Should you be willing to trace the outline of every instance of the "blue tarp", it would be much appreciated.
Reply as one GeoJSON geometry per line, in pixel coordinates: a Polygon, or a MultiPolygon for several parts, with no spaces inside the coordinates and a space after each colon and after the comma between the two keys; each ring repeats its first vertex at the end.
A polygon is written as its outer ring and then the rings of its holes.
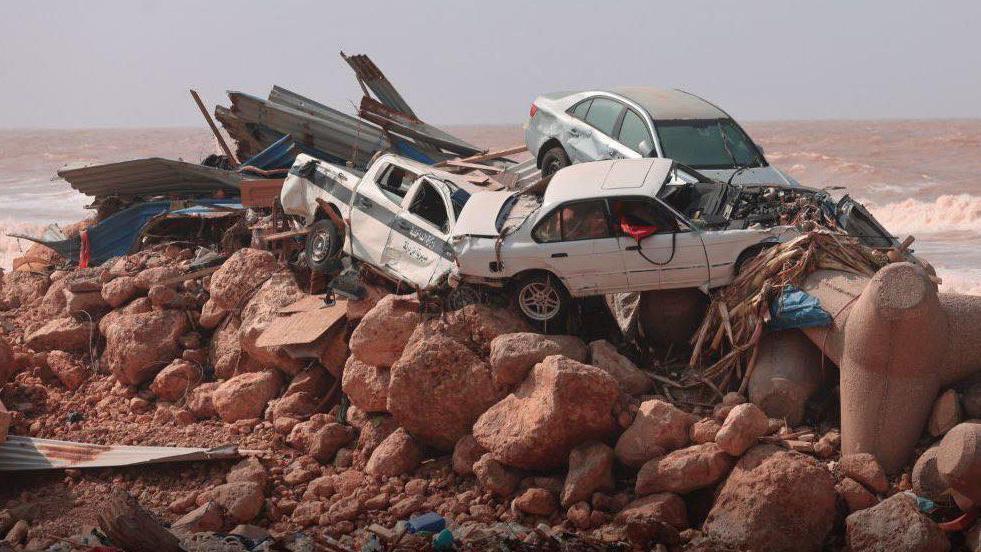
{"type": "Polygon", "coordinates": [[[827,312],[823,310],[818,299],[793,286],[787,286],[779,297],[770,304],[771,319],[767,327],[772,331],[796,328],[823,327],[831,325],[833,319],[827,312]]]}

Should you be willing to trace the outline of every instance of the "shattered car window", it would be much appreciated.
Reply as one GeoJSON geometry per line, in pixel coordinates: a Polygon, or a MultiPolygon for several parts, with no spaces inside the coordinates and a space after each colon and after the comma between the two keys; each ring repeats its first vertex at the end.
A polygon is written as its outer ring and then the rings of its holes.
{"type": "Polygon", "coordinates": [[[445,233],[449,231],[449,217],[443,199],[433,185],[424,181],[420,186],[413,199],[409,208],[409,212],[418,216],[431,223],[445,233]]]}
{"type": "Polygon", "coordinates": [[[608,238],[612,236],[612,231],[604,200],[588,200],[565,205],[555,210],[538,224],[531,234],[536,241],[543,243],[562,241],[573,241],[608,238]]]}
{"type": "Polygon", "coordinates": [[[745,166],[760,166],[762,157],[748,136],[730,119],[716,119],[714,120],[690,120],[656,121],[656,127],[664,157],[672,159],[696,169],[729,169],[745,166]]]}
{"type": "Polygon", "coordinates": [[[383,193],[396,204],[400,204],[406,195],[412,184],[419,176],[401,167],[391,164],[380,173],[376,182],[383,193]]]}

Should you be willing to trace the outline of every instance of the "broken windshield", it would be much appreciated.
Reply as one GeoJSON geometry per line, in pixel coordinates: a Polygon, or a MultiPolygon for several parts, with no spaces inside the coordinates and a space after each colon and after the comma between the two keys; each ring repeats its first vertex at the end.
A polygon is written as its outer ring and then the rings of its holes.
{"type": "Polygon", "coordinates": [[[696,169],[733,169],[746,166],[762,166],[765,162],[755,145],[732,119],[709,119],[707,120],[679,120],[657,121],[656,128],[664,157],[672,159],[696,169]]]}

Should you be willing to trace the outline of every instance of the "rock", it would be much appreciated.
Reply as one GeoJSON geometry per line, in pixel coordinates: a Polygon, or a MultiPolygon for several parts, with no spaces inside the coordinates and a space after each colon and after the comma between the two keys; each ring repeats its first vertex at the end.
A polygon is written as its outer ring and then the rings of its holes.
{"type": "Polygon", "coordinates": [[[360,427],[360,433],[357,447],[366,455],[370,455],[373,450],[378,446],[392,433],[399,428],[397,423],[391,416],[379,415],[371,417],[367,423],[360,427]]]}
{"type": "Polygon", "coordinates": [[[849,550],[856,552],[887,551],[921,552],[945,551],[950,549],[950,545],[942,530],[927,516],[919,512],[914,498],[904,493],[898,493],[884,500],[877,505],[851,514],[846,518],[846,533],[849,550]]]}
{"type": "MultiPolygon", "coordinates": [[[[164,282],[169,281],[181,275],[181,270],[173,266],[159,266],[146,269],[138,273],[135,277],[134,282],[140,290],[149,290],[156,285],[165,285],[164,282]]],[[[175,284],[167,284],[171,288],[175,284]]]]}
{"type": "Polygon", "coordinates": [[[322,476],[310,481],[307,486],[302,497],[304,501],[313,501],[319,499],[328,499],[336,493],[333,476],[322,476]]]}
{"type": "Polygon", "coordinates": [[[877,494],[884,494],[888,489],[888,482],[884,471],[874,456],[869,453],[856,453],[843,455],[838,463],[843,474],[861,483],[877,494]]]}
{"type": "Polygon", "coordinates": [[[613,469],[614,453],[610,447],[600,442],[592,441],[578,446],[572,450],[569,456],[569,467],[561,498],[561,504],[567,508],[576,503],[590,498],[595,491],[609,491],[614,490],[613,469]]]}
{"type": "Polygon", "coordinates": [[[146,297],[139,297],[123,307],[108,313],[101,318],[98,323],[99,332],[103,336],[107,336],[109,328],[115,325],[118,319],[126,315],[146,313],[151,311],[152,307],[149,301],[146,297]]]}
{"type": "Polygon", "coordinates": [[[566,514],[567,519],[576,527],[582,530],[590,529],[591,521],[591,515],[592,513],[590,505],[586,502],[579,502],[570,507],[567,511],[566,514]]]}
{"type": "Polygon", "coordinates": [[[948,492],[950,486],[939,472],[937,465],[937,458],[938,448],[934,446],[923,452],[914,465],[911,474],[912,490],[919,495],[940,503],[948,502],[949,498],[945,496],[948,492]]]}
{"type": "Polygon", "coordinates": [[[495,458],[511,466],[528,469],[549,469],[561,465],[575,446],[591,440],[602,440],[610,438],[618,426],[611,411],[620,394],[616,380],[602,370],[557,355],[549,357],[534,367],[526,380],[512,393],[487,410],[474,425],[473,434],[479,444],[492,453],[495,458]]]}
{"type": "Polygon", "coordinates": [[[283,395],[290,395],[296,393],[306,393],[313,397],[319,398],[323,397],[327,393],[334,382],[333,378],[323,367],[316,364],[313,364],[305,370],[295,375],[283,395]]]}
{"type": "Polygon", "coordinates": [[[272,252],[250,248],[244,248],[237,251],[226,260],[219,269],[211,275],[209,291],[215,306],[228,311],[235,311],[244,307],[247,298],[270,278],[280,267],[272,252]]]}
{"type": "Polygon", "coordinates": [[[139,289],[136,284],[135,278],[128,276],[121,276],[110,281],[102,286],[101,295],[104,301],[113,309],[120,307],[130,302],[139,293],[139,289]]]}
{"type": "Polygon", "coordinates": [[[14,353],[5,337],[0,334],[0,387],[12,378],[17,371],[17,366],[14,353]]]}
{"type": "Polygon", "coordinates": [[[229,518],[236,523],[247,523],[256,517],[263,507],[264,499],[262,488],[254,482],[237,482],[220,485],[209,491],[213,501],[226,510],[229,518]]]}
{"type": "Polygon", "coordinates": [[[337,523],[343,521],[351,521],[356,519],[360,513],[363,507],[360,499],[356,496],[349,496],[341,499],[334,503],[330,508],[328,514],[332,523],[337,523]]]}
{"type": "Polygon", "coordinates": [[[981,419],[981,376],[966,388],[961,398],[964,413],[968,419],[981,419]]]}
{"type": "Polygon", "coordinates": [[[718,494],[717,498],[702,527],[703,532],[743,551],[793,551],[820,550],[833,525],[836,514],[836,498],[834,478],[826,468],[810,457],[772,445],[759,445],[750,449],[738,462],[718,494]]]}
{"type": "Polygon", "coordinates": [[[171,402],[177,402],[185,397],[189,391],[195,387],[202,379],[201,368],[181,359],[175,359],[155,376],[150,386],[150,390],[160,399],[171,402]]]}
{"type": "Polygon", "coordinates": [[[332,461],[337,451],[355,439],[355,431],[349,426],[336,423],[328,423],[313,434],[308,444],[307,452],[310,456],[323,463],[328,463],[332,461]]]}
{"type": "Polygon", "coordinates": [[[615,449],[617,459],[624,465],[637,468],[652,458],[662,455],[667,451],[683,447],[689,443],[689,429],[692,424],[692,417],[669,403],[653,398],[641,404],[632,424],[618,439],[615,449]]]}
{"type": "Polygon", "coordinates": [[[390,380],[390,370],[386,368],[381,368],[367,364],[359,360],[354,356],[350,356],[344,366],[342,382],[342,390],[348,397],[352,404],[366,412],[386,412],[388,392],[390,380]]]}
{"type": "Polygon", "coordinates": [[[174,522],[171,527],[171,531],[178,533],[191,534],[209,531],[218,532],[224,529],[226,512],[224,508],[215,502],[209,501],[183,516],[174,522]]]}
{"type": "Polygon", "coordinates": [[[261,488],[265,489],[268,483],[268,474],[262,463],[256,457],[247,457],[237,463],[231,468],[226,476],[226,483],[253,482],[261,488]]]}
{"type": "Polygon", "coordinates": [[[79,388],[88,377],[91,371],[80,362],[72,357],[67,352],[55,350],[48,353],[47,358],[47,362],[48,366],[55,375],[67,389],[73,391],[79,388]]]}
{"type": "Polygon", "coordinates": [[[218,306],[215,300],[209,298],[202,307],[199,323],[202,328],[212,330],[218,327],[229,313],[229,311],[218,306]]]}
{"type": "Polygon", "coordinates": [[[2,285],[0,285],[0,311],[4,308],[13,309],[24,306],[33,306],[42,300],[50,284],[49,278],[42,274],[24,271],[12,271],[2,275],[2,285]]]}
{"type": "Polygon", "coordinates": [[[806,401],[820,389],[825,371],[822,367],[825,361],[821,350],[800,330],[792,329],[775,332],[764,332],[757,346],[756,361],[747,388],[749,400],[760,407],[770,418],[783,419],[791,426],[799,425],[804,416],[806,401]]]}
{"type": "Polygon", "coordinates": [[[521,475],[494,459],[492,453],[486,453],[473,465],[474,474],[482,487],[498,496],[506,497],[511,495],[516,490],[521,479],[521,475]]]}
{"type": "Polygon", "coordinates": [[[102,358],[119,381],[125,385],[139,385],[155,376],[157,372],[177,357],[179,350],[176,340],[187,330],[188,320],[184,313],[179,311],[152,311],[147,313],[127,315],[118,318],[108,331],[106,338],[106,348],[102,358]]]}
{"type": "Polygon", "coordinates": [[[353,355],[366,364],[383,368],[391,368],[402,354],[411,335],[422,319],[419,309],[420,305],[415,295],[400,296],[396,295],[387,295],[378,302],[362,319],[351,335],[349,346],[353,355]]]}
{"type": "Polygon", "coordinates": [[[346,315],[348,321],[351,326],[357,326],[362,318],[384,297],[388,295],[389,291],[384,287],[374,284],[369,281],[363,281],[362,286],[364,290],[364,295],[359,299],[348,300],[347,304],[346,315]]]}
{"type": "Polygon", "coordinates": [[[278,316],[278,310],[306,296],[299,288],[295,279],[290,271],[281,271],[270,276],[246,305],[241,314],[241,325],[239,333],[241,349],[265,368],[274,367],[290,375],[294,375],[303,369],[306,363],[303,359],[294,359],[287,354],[284,347],[260,347],[256,343],[271,321],[278,316]]]}
{"type": "Polygon", "coordinates": [[[963,413],[961,407],[956,391],[952,389],[948,389],[939,396],[935,402],[928,423],[928,431],[934,437],[940,437],[953,427],[962,421],[963,417],[963,413]]]}
{"type": "Polygon", "coordinates": [[[867,490],[858,482],[848,477],[844,477],[835,487],[836,491],[842,498],[848,507],[849,512],[853,512],[874,506],[879,500],[867,490]]]}
{"type": "Polygon", "coordinates": [[[653,459],[644,464],[638,473],[635,490],[637,495],[645,495],[662,492],[670,492],[685,494],[694,490],[711,486],[721,480],[731,470],[733,459],[715,443],[707,443],[673,451],[665,456],[653,459]]]}
{"type": "Polygon", "coordinates": [[[633,520],[639,522],[647,522],[652,519],[668,524],[680,531],[689,527],[686,504],[683,499],[675,493],[657,493],[633,501],[626,505],[616,517],[616,521],[621,524],[626,524],[633,520]]]}
{"type": "Polygon", "coordinates": [[[692,425],[690,432],[690,438],[692,443],[697,444],[701,444],[715,441],[717,434],[723,425],[713,418],[704,418],[692,425]]]}
{"type": "Polygon", "coordinates": [[[548,490],[543,488],[528,488],[513,501],[513,507],[522,512],[533,515],[542,516],[549,516],[557,510],[557,502],[554,494],[548,490]]]}
{"type": "Polygon", "coordinates": [[[147,296],[153,307],[157,309],[163,309],[176,308],[181,305],[181,297],[173,287],[156,284],[151,287],[148,291],[147,296]]]}
{"type": "Polygon", "coordinates": [[[406,519],[412,514],[421,510],[425,504],[424,498],[419,496],[410,496],[395,502],[389,507],[388,511],[390,515],[397,519],[406,519]]]}
{"type": "Polygon", "coordinates": [[[948,431],[937,447],[937,469],[939,474],[950,486],[953,491],[952,495],[959,505],[970,501],[977,505],[981,505],[981,421],[970,421],[959,424],[948,431]]]}
{"type": "Polygon", "coordinates": [[[452,467],[454,472],[464,476],[473,474],[473,466],[476,461],[487,452],[476,440],[473,436],[468,434],[460,438],[454,446],[452,457],[452,467]]]}
{"type": "MultiPolygon", "coordinates": [[[[30,529],[28,521],[24,519],[19,519],[12,526],[4,537],[3,542],[8,544],[21,545],[28,535],[30,529]]],[[[2,546],[9,550],[10,548],[6,546],[2,546]]]]}
{"type": "Polygon", "coordinates": [[[220,382],[209,382],[198,385],[191,390],[187,402],[187,408],[197,417],[202,419],[215,417],[218,415],[213,402],[213,395],[215,390],[220,386],[220,382]]]}
{"type": "Polygon", "coordinates": [[[733,456],[739,456],[758,442],[759,438],[767,434],[769,422],[765,413],[757,405],[750,403],[744,403],[734,406],[730,411],[716,437],[716,442],[723,451],[733,456]]]}
{"type": "Polygon", "coordinates": [[[418,326],[410,339],[410,343],[426,336],[435,334],[446,335],[470,348],[477,355],[486,359],[490,354],[490,343],[500,335],[512,333],[530,332],[532,328],[512,310],[496,308],[482,304],[473,304],[446,314],[441,317],[427,320],[418,326]]]}
{"type": "Polygon", "coordinates": [[[636,366],[631,360],[620,354],[612,344],[605,340],[597,340],[589,344],[591,364],[602,369],[614,377],[618,382],[623,392],[632,395],[640,395],[648,392],[651,388],[653,383],[650,377],[636,366]]]}
{"type": "Polygon", "coordinates": [[[256,543],[260,543],[266,540],[270,537],[270,533],[266,529],[254,525],[244,524],[239,524],[232,529],[228,534],[244,537],[256,543]]]}
{"type": "Polygon", "coordinates": [[[65,317],[49,321],[26,337],[26,345],[36,351],[43,351],[58,350],[72,352],[88,352],[93,345],[97,337],[95,333],[96,325],[89,321],[79,321],[71,317],[65,317]]]}
{"type": "Polygon", "coordinates": [[[324,512],[324,504],[319,501],[307,501],[299,504],[292,513],[291,520],[295,524],[301,527],[308,527],[317,524],[320,517],[324,512]]]}
{"type": "MultiPolygon", "coordinates": [[[[49,318],[53,318],[67,315],[67,302],[65,294],[68,288],[68,278],[61,278],[56,280],[52,279],[51,283],[36,309],[49,318]]],[[[0,310],[3,306],[2,300],[0,300],[0,310]]]]}
{"type": "Polygon", "coordinates": [[[262,367],[252,358],[242,350],[239,335],[242,321],[235,315],[230,315],[212,337],[209,352],[210,361],[216,377],[220,379],[227,379],[242,373],[261,371],[262,367]]]}
{"type": "Polygon", "coordinates": [[[305,392],[299,392],[300,393],[285,394],[280,398],[272,401],[270,411],[270,418],[274,423],[281,418],[291,418],[297,420],[302,420],[307,418],[317,410],[318,406],[318,402],[316,398],[305,392]]]}
{"type": "Polygon", "coordinates": [[[490,342],[490,363],[495,383],[503,387],[516,385],[522,382],[533,367],[548,356],[561,355],[585,364],[588,356],[588,349],[581,339],[574,336],[559,335],[555,336],[529,332],[520,332],[499,335],[490,342]]]}
{"type": "Polygon", "coordinates": [[[470,432],[475,420],[498,400],[502,393],[493,383],[489,367],[469,349],[455,340],[443,335],[433,334],[410,344],[392,368],[388,393],[387,408],[398,423],[423,443],[444,451],[451,450],[458,439],[470,432]]]}
{"type": "Polygon", "coordinates": [[[404,429],[400,428],[391,434],[374,449],[365,468],[367,474],[385,477],[392,477],[410,473],[416,469],[423,459],[423,451],[412,437],[404,429]]]}
{"type": "Polygon", "coordinates": [[[78,316],[84,319],[90,318],[95,319],[99,317],[112,308],[102,297],[101,292],[97,291],[83,292],[74,292],[64,289],[65,301],[65,312],[73,316],[78,316]]]}
{"type": "Polygon", "coordinates": [[[221,384],[213,393],[212,400],[218,414],[225,422],[230,423],[244,419],[261,418],[268,402],[276,396],[282,384],[281,378],[276,370],[262,372],[246,373],[234,377],[221,384]]]}

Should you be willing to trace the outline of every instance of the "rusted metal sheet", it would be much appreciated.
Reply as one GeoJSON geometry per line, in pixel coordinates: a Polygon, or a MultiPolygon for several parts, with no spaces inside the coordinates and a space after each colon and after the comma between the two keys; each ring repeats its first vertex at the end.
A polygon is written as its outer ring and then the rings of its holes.
{"type": "Polygon", "coordinates": [[[252,208],[271,208],[277,198],[278,199],[283,185],[284,179],[251,179],[242,181],[240,188],[241,193],[240,200],[243,207],[252,208]]]}
{"type": "Polygon", "coordinates": [[[404,113],[400,112],[381,103],[368,96],[363,96],[358,114],[365,119],[393,132],[422,142],[431,144],[458,155],[467,156],[482,153],[482,150],[441,130],[404,113]]]}
{"type": "Polygon", "coordinates": [[[312,344],[321,338],[329,331],[346,320],[347,304],[345,300],[337,301],[331,306],[325,306],[322,296],[303,299],[280,310],[280,314],[285,314],[272,320],[267,328],[256,341],[256,345],[262,347],[293,346],[302,346],[312,344]]]}
{"type": "Polygon", "coordinates": [[[359,54],[347,56],[341,51],[341,56],[354,70],[357,78],[363,89],[369,88],[383,104],[391,108],[418,120],[418,118],[411,108],[377,66],[367,55],[359,54]]]}
{"type": "Polygon", "coordinates": [[[211,194],[220,191],[237,193],[242,176],[236,172],[191,163],[160,158],[147,158],[115,163],[60,170],[57,174],[78,191],[84,194],[97,197],[113,195],[118,196],[148,196],[181,193],[211,194]]]}
{"type": "Polygon", "coordinates": [[[239,457],[239,451],[235,445],[228,445],[212,448],[133,446],[90,444],[37,438],[22,436],[8,436],[6,442],[0,444],[0,472],[11,471],[29,471],[74,468],[93,468],[116,467],[157,463],[230,459],[239,457]]]}

